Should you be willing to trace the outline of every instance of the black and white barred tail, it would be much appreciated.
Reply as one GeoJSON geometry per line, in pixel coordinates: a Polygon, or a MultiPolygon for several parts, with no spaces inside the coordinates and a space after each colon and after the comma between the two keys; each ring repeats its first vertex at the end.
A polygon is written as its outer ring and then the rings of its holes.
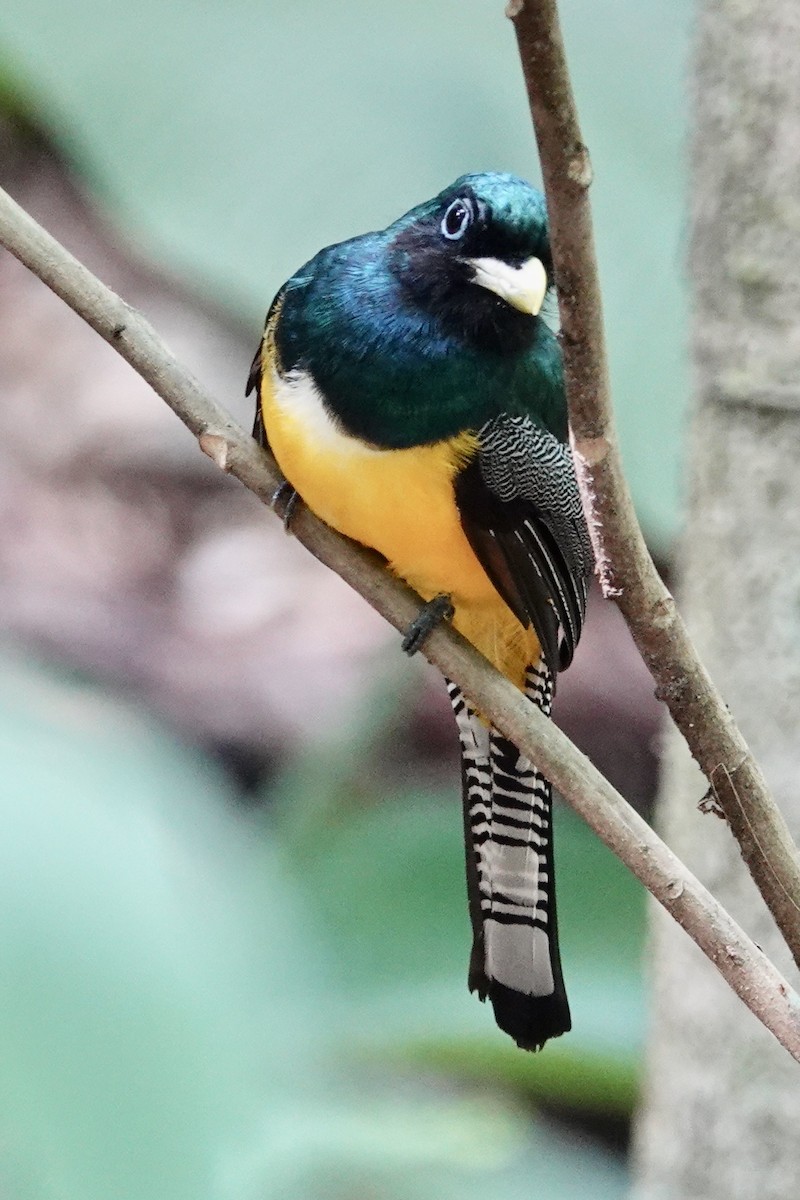
{"type": "MultiPolygon", "coordinates": [[[[457,686],[448,682],[448,690],[456,718],[461,746],[467,878],[473,939],[469,976],[469,989],[491,1000],[497,1024],[523,1048],[533,1050],[571,1028],[570,1012],[562,977],[558,945],[553,854],[551,785],[513,744],[483,722],[466,701],[457,686]]],[[[528,670],[526,695],[549,716],[553,690],[553,678],[543,660],[528,670]]]]}

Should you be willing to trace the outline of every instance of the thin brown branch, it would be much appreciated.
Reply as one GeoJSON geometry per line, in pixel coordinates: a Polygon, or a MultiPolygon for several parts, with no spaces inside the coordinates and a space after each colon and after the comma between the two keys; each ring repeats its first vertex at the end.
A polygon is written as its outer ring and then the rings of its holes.
{"type": "MultiPolygon", "coordinates": [[[[685,929],[746,1004],[796,1060],[800,1061],[800,1000],[760,950],[611,785],[548,719],[450,627],[438,628],[423,648],[427,658],[459,685],[472,702],[541,769],[585,820],[685,929]]],[[[117,350],[162,397],[198,439],[201,448],[222,469],[234,475],[268,504],[282,479],[273,460],[258,447],[173,356],[144,319],[109,290],[0,190],[0,241],[117,350]]],[[[420,599],[385,569],[373,553],[345,540],[299,505],[292,518],[292,532],[321,561],[336,571],[397,629],[404,630],[419,610],[420,599]]]]}
{"type": "Polygon", "coordinates": [[[582,139],[565,57],[556,0],[513,0],[506,9],[515,29],[540,156],[548,207],[560,311],[566,381],[575,458],[604,594],[615,600],[656,683],[656,695],[664,701],[715,794],[749,868],[799,967],[800,963],[800,859],[785,822],[738,727],[699,658],[672,597],[659,576],[645,544],[622,469],[612,413],[602,311],[588,193],[592,175],[588,151],[582,139]]]}

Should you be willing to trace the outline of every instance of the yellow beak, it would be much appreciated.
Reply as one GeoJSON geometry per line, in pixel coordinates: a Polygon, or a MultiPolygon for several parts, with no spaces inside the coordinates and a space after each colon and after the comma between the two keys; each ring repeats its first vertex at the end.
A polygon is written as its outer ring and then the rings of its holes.
{"type": "Polygon", "coordinates": [[[532,316],[539,314],[547,289],[547,278],[544,266],[538,258],[532,257],[516,268],[496,258],[485,257],[466,260],[474,270],[473,281],[498,295],[515,309],[532,316]]]}

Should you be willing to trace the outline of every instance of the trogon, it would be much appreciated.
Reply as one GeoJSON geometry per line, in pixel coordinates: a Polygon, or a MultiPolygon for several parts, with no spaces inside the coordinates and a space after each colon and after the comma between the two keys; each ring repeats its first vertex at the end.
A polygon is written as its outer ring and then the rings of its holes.
{"type": "MultiPolygon", "coordinates": [[[[570,664],[584,621],[592,554],[568,442],[567,412],[559,341],[541,314],[554,280],[544,197],[523,180],[505,173],[466,174],[383,229],[323,249],[284,284],[272,303],[250,380],[258,399],[254,436],[272,451],[289,484],[316,515],[347,536],[375,549],[428,603],[406,642],[412,650],[445,607],[457,629],[548,715],[558,673],[570,664]]],[[[571,1027],[559,956],[554,873],[551,786],[532,763],[476,712],[453,683],[447,683],[461,744],[468,891],[473,937],[468,986],[492,1002],[497,1024],[528,1050],[571,1027]]]]}

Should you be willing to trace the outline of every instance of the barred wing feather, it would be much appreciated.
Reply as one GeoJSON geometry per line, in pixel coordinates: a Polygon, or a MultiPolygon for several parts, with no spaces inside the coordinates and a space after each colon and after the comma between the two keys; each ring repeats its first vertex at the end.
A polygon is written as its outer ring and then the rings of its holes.
{"type": "Polygon", "coordinates": [[[533,624],[552,675],[569,666],[582,629],[593,557],[569,447],[527,417],[504,415],[486,424],[478,433],[479,453],[455,479],[455,494],[462,525],[476,555],[502,597],[525,626],[533,624]]]}

